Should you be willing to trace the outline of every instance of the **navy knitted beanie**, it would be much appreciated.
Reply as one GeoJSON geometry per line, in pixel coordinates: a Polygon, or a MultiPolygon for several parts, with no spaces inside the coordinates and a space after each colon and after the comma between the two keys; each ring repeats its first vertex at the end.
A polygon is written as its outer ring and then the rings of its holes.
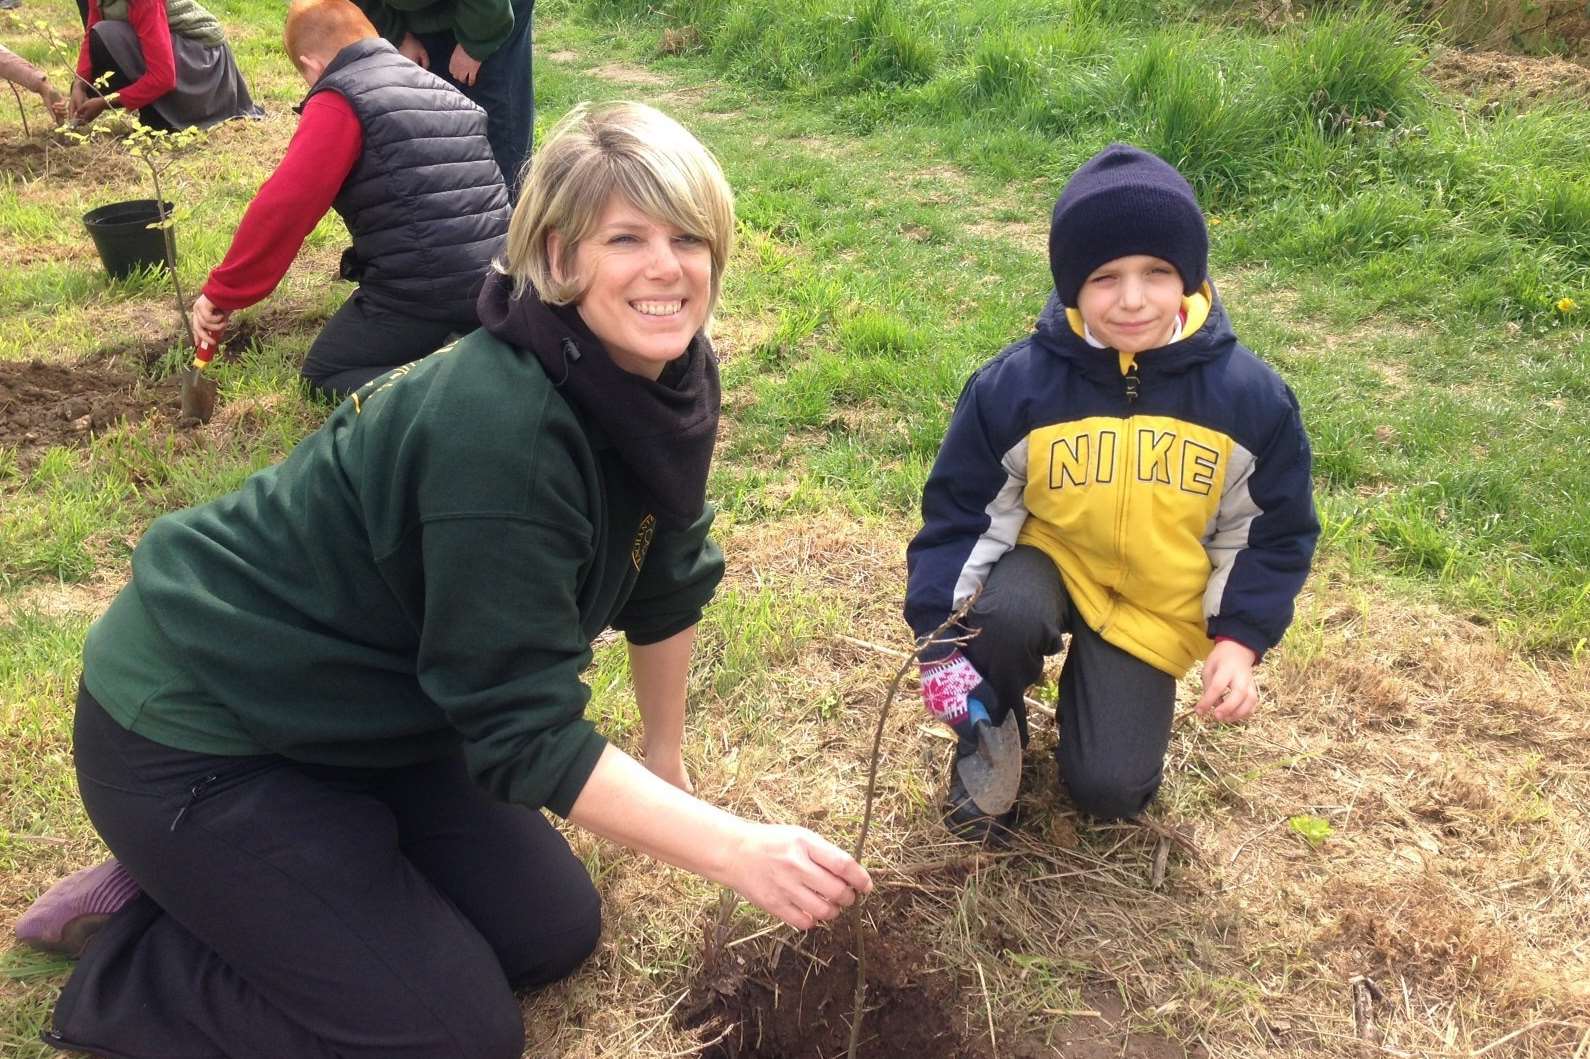
{"type": "Polygon", "coordinates": [[[1191,186],[1173,166],[1133,145],[1112,144],[1082,165],[1065,185],[1054,208],[1049,239],[1049,258],[1057,293],[1064,306],[1075,308],[1083,282],[1097,267],[1122,256],[1144,254],[1162,258],[1178,268],[1186,295],[1200,288],[1207,275],[1208,237],[1204,219],[1191,186]]]}

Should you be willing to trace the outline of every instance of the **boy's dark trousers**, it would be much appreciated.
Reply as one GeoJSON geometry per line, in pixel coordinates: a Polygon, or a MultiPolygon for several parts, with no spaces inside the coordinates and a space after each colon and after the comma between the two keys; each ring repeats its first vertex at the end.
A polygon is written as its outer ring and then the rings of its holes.
{"type": "Polygon", "coordinates": [[[510,203],[516,203],[521,183],[521,170],[528,156],[535,115],[532,62],[532,29],[534,0],[512,0],[514,25],[509,37],[481,63],[473,86],[465,86],[453,79],[448,66],[457,41],[450,31],[417,35],[427,52],[430,71],[450,83],[487,112],[487,139],[501,170],[510,203]]]}
{"type": "Polygon", "coordinates": [[[569,974],[594,948],[600,928],[599,899],[583,866],[542,814],[494,801],[469,781],[460,755],[411,767],[386,770],[308,767],[276,757],[217,757],[165,747],[124,729],[82,690],[74,729],[80,794],[96,828],[145,892],[94,936],[60,997],[47,1043],[101,1055],[142,1059],[518,1058],[523,1048],[522,1016],[512,988],[550,982],[569,974]]]}
{"type": "Polygon", "coordinates": [[[475,321],[460,322],[438,321],[411,316],[372,302],[362,290],[356,288],[342,306],[329,318],[307,352],[300,373],[317,390],[340,399],[376,377],[399,366],[425,357],[461,334],[475,329],[475,321]]]}
{"type": "Polygon", "coordinates": [[[1133,817],[1149,803],[1160,785],[1173,714],[1176,682],[1171,676],[1108,643],[1076,615],[1055,563],[1038,548],[1019,544],[996,562],[968,619],[968,626],[981,630],[962,650],[992,687],[1001,707],[1017,709],[1025,742],[1026,728],[1022,694],[1041,677],[1045,657],[1059,652],[1063,632],[1072,636],[1059,683],[1060,739],[1056,757],[1075,806],[1094,816],[1107,819],[1133,817]]]}

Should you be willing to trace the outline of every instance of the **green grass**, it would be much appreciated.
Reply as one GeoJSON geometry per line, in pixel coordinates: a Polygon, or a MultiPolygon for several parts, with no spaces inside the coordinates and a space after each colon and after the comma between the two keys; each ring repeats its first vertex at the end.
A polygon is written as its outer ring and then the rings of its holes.
{"type": "MultiPolygon", "coordinates": [[[[999,237],[986,245],[967,228],[1015,219],[1041,233],[1052,198],[1069,169],[1110,139],[1133,139],[1177,163],[1219,223],[1213,228],[1214,276],[1264,277],[1256,290],[1227,291],[1240,335],[1280,368],[1300,396],[1313,437],[1331,544],[1371,556],[1377,576],[1426,585],[1534,647],[1571,651],[1590,631],[1583,570],[1590,543],[1586,324],[1590,303],[1590,120],[1566,104],[1478,111],[1438,90],[1419,73],[1430,32],[1377,7],[1324,7],[1278,33],[1231,21],[1188,21],[1178,8],[1161,21],[1061,0],[1034,9],[988,0],[943,9],[913,0],[891,0],[928,66],[870,76],[864,54],[882,17],[880,5],[709,0],[642,6],[618,0],[577,3],[588,39],[649,59],[662,26],[694,26],[701,46],[663,65],[688,78],[722,74],[722,95],[745,105],[741,83],[758,84],[766,139],[850,138],[856,149],[771,158],[729,136],[716,140],[738,190],[753,263],[729,289],[726,316],[753,310],[769,325],[725,372],[737,424],[729,454],[806,470],[828,501],[878,511],[909,511],[937,446],[948,401],[971,368],[1025,329],[1047,283],[1040,251],[1019,256],[999,237]],[[954,188],[901,174],[933,171],[942,158],[961,166],[954,188]]],[[[755,497],[761,472],[719,471],[732,504],[769,505],[755,497]]],[[[775,508],[815,501],[806,482],[775,508]]]]}

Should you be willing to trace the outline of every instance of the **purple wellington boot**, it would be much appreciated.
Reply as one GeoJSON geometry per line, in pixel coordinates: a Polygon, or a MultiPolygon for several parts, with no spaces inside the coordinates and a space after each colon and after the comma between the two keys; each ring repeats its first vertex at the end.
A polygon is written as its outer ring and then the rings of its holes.
{"type": "Polygon", "coordinates": [[[13,931],[19,941],[42,950],[78,957],[93,936],[111,916],[142,893],[139,886],[113,857],[98,865],[80,870],[53,885],[17,920],[13,931]]]}

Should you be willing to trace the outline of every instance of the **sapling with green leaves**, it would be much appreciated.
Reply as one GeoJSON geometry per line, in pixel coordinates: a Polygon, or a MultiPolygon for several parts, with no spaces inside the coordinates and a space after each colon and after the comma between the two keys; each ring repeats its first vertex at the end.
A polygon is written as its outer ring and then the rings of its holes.
{"type": "MultiPolygon", "coordinates": [[[[86,142],[92,135],[108,136],[123,149],[128,156],[141,163],[150,180],[158,219],[148,227],[162,231],[165,260],[175,296],[181,336],[191,333],[187,308],[189,303],[182,287],[176,259],[173,230],[178,214],[168,210],[165,195],[166,184],[163,179],[175,163],[205,140],[206,133],[195,126],[176,131],[162,130],[134,121],[130,128],[94,125],[83,127],[69,125],[62,128],[62,134],[74,142],[86,142]]],[[[102,76],[93,86],[97,92],[103,89],[106,78],[102,76]]],[[[113,103],[115,95],[111,93],[100,97],[113,103]]]]}

